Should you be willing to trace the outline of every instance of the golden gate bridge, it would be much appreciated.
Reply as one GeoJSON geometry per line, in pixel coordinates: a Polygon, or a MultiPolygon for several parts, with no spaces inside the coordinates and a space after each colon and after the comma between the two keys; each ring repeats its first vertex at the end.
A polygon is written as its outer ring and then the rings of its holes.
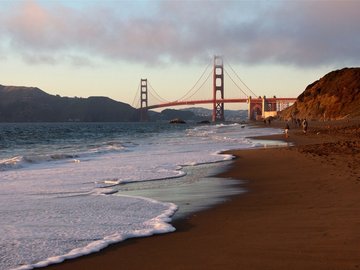
{"type": "Polygon", "coordinates": [[[147,79],[141,79],[138,91],[134,99],[139,101],[139,105],[135,106],[140,110],[140,121],[148,121],[148,110],[185,105],[212,104],[212,122],[225,121],[224,108],[224,103],[247,103],[248,111],[248,118],[251,120],[261,118],[266,118],[270,116],[274,116],[280,111],[289,106],[296,101],[296,98],[286,98],[258,96],[245,84],[229,64],[230,70],[236,76],[235,80],[224,67],[224,62],[222,57],[218,56],[214,56],[212,69],[208,74],[207,72],[211,64],[210,63],[192,88],[184,95],[180,98],[174,101],[169,101],[161,97],[157,92],[150,84],[147,79]],[[233,98],[225,98],[224,92],[225,88],[224,83],[225,73],[238,91],[237,97],[233,98]],[[212,98],[208,99],[194,98],[207,82],[208,82],[212,74],[211,86],[212,98]],[[240,88],[240,82],[244,86],[240,88]],[[152,101],[150,106],[149,97],[152,101]]]}

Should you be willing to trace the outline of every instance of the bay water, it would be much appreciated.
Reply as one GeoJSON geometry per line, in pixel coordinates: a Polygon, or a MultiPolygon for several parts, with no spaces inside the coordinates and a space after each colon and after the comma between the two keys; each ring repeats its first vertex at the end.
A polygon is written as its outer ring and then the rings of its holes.
{"type": "Polygon", "coordinates": [[[241,191],[230,188],[234,183],[207,178],[211,171],[219,169],[225,161],[231,160],[232,156],[219,154],[223,150],[262,147],[262,143],[251,140],[247,137],[280,133],[277,129],[252,128],[244,125],[236,124],[201,125],[192,124],[180,125],[171,125],[166,123],[1,123],[0,131],[0,269],[30,269],[44,266],[98,251],[112,243],[120,242],[129,238],[171,232],[176,229],[170,224],[174,213],[185,214],[220,200],[227,194],[233,194],[241,191]],[[214,195],[209,194],[209,189],[213,191],[214,195]]]}

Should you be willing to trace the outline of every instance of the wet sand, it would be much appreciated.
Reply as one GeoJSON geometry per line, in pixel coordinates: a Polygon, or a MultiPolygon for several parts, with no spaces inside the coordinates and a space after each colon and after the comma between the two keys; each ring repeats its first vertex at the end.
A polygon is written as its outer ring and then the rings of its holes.
{"type": "MultiPolygon", "coordinates": [[[[347,123],[337,126],[331,123],[321,124],[310,123],[308,135],[303,135],[301,130],[291,127],[289,141],[295,143],[294,147],[231,151],[237,158],[226,172],[222,173],[221,177],[245,180],[244,186],[249,192],[231,198],[225,203],[175,222],[176,232],[147,238],[131,239],[94,254],[48,267],[50,269],[211,269],[360,269],[360,126],[347,123]]],[[[283,136],[277,135],[270,139],[284,139],[283,136]]],[[[284,123],[278,123],[280,128],[284,123]]]]}

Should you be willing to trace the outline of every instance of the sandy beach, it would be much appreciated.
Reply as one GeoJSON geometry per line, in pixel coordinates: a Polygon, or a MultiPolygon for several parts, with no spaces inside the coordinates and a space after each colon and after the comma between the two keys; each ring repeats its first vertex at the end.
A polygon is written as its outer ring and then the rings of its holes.
{"type": "MultiPolygon", "coordinates": [[[[360,269],[360,126],[357,122],[348,122],[310,123],[308,135],[302,134],[301,130],[291,127],[290,136],[287,140],[296,145],[284,148],[269,148],[252,150],[230,151],[236,158],[229,169],[221,177],[244,180],[247,193],[233,197],[225,203],[175,222],[176,232],[147,238],[132,239],[110,247],[100,252],[45,268],[48,269],[218,269],[360,269]]],[[[276,135],[269,138],[283,140],[284,136],[276,135]]],[[[275,123],[271,126],[283,127],[283,123],[275,123]]]]}

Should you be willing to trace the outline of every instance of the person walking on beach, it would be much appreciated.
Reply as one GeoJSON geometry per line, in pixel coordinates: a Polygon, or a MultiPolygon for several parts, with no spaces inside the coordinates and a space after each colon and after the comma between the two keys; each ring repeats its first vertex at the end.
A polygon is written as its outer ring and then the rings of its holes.
{"type": "Polygon", "coordinates": [[[306,119],[304,119],[302,123],[303,129],[303,133],[306,134],[307,132],[308,124],[306,119]]]}
{"type": "Polygon", "coordinates": [[[285,130],[284,128],[285,138],[288,138],[289,136],[289,131],[290,127],[289,126],[288,121],[286,121],[285,130]]]}

